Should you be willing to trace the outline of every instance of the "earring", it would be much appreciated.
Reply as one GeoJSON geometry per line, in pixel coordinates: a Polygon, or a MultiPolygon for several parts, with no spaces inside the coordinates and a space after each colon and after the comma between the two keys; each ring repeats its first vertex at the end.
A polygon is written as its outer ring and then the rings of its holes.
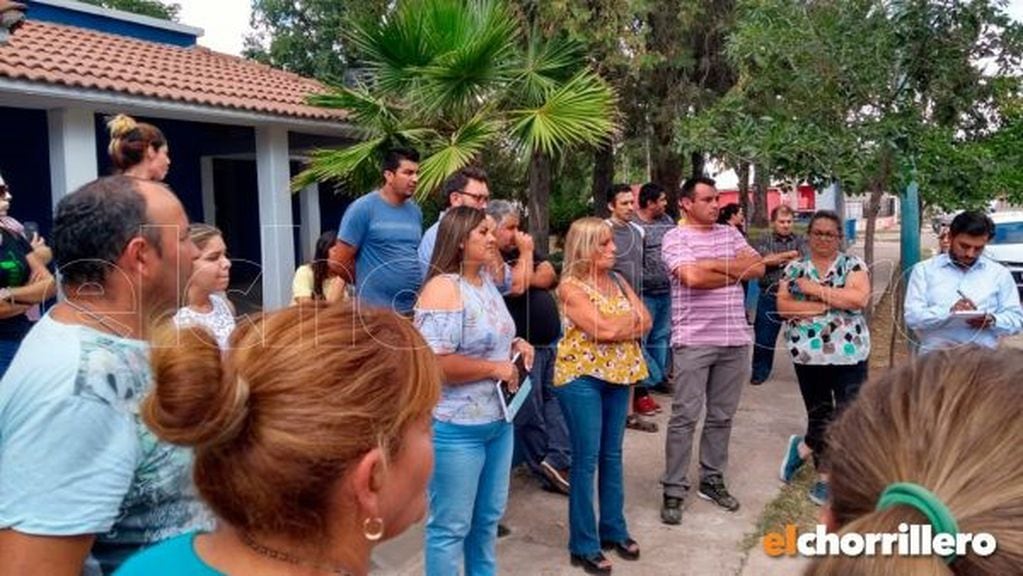
{"type": "Polygon", "coordinates": [[[378,541],[382,538],[384,531],[384,523],[381,517],[377,517],[375,518],[366,518],[364,521],[363,531],[366,539],[373,542],[378,541]]]}

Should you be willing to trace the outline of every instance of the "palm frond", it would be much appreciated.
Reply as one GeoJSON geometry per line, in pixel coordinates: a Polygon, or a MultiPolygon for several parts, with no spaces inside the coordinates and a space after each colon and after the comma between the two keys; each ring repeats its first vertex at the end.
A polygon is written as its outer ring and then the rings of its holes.
{"type": "Polygon", "coordinates": [[[292,179],[292,190],[297,191],[311,184],[333,180],[341,182],[350,190],[359,193],[370,190],[380,179],[379,160],[381,150],[391,139],[387,136],[382,136],[339,149],[323,149],[314,151],[308,167],[292,179]]]}
{"type": "Polygon", "coordinates": [[[541,102],[545,95],[558,85],[571,79],[585,64],[581,44],[561,34],[552,38],[545,38],[541,32],[534,27],[528,35],[520,69],[514,78],[511,91],[519,101],[533,104],[541,102]]]}
{"type": "Polygon", "coordinates": [[[511,133],[528,156],[537,150],[552,156],[566,147],[582,144],[596,145],[617,128],[616,95],[610,85],[599,76],[586,69],[556,89],[549,89],[542,103],[537,107],[510,111],[509,118],[512,125],[511,133]]]}
{"type": "Polygon", "coordinates": [[[419,182],[417,188],[417,198],[423,199],[438,188],[451,174],[468,165],[489,145],[502,130],[502,124],[481,114],[474,117],[453,134],[437,149],[419,164],[419,182]]]}
{"type": "Polygon", "coordinates": [[[394,132],[397,128],[398,120],[401,110],[391,105],[382,97],[369,91],[366,87],[360,86],[355,88],[337,87],[326,93],[310,95],[306,100],[312,105],[325,108],[344,110],[348,112],[347,119],[359,128],[370,133],[371,137],[394,132]]]}

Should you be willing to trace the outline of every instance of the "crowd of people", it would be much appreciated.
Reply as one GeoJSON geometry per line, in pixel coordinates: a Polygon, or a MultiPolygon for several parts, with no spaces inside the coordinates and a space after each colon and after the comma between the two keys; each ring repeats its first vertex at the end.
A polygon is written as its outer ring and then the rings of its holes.
{"type": "Polygon", "coordinates": [[[811,566],[812,574],[925,573],[1011,574],[1023,569],[1023,468],[1019,457],[1022,353],[995,350],[1001,337],[1023,331],[1023,311],[1012,276],[982,253],[995,228],[984,213],[963,212],[950,224],[947,250],[915,267],[908,284],[904,320],[918,337],[920,360],[868,381],[870,277],[865,262],[844,250],[841,221],[832,211],[813,214],[804,239],[794,231],[793,211],[782,204],[770,212],[771,232],[750,244],[741,208],[721,207],[714,180],[699,176],[683,182],[679,195],[680,222],[667,215],[668,192],[657,184],[613,186],[606,195],[610,218],[580,218],[568,229],[560,271],[521,229],[523,215],[515,202],[492,198],[486,171],[474,166],[454,173],[442,187],[447,208],[424,234],[416,193],[419,155],[412,149],[390,149],[382,160],[383,185],[353,202],[334,230],[318,239],[314,259],[295,271],[292,306],[237,321],[227,293],[231,265],[223,234],[213,226],[190,222],[180,201],[162,181],[170,165],[166,140],[157,128],[121,115],[110,121],[110,156],[119,173],[88,183],[58,203],[50,245],[7,214],[12,196],[0,179],[0,361],[0,574],[91,575],[368,574],[373,547],[425,520],[425,574],[481,576],[500,572],[496,550],[517,444],[524,464],[547,491],[567,495],[568,561],[591,575],[612,573],[613,560],[638,561],[642,553],[625,516],[623,436],[658,429],[648,417],[663,410],[650,391],[669,394],[660,519],[677,526],[692,492],[689,470],[702,413],[695,494],[732,513],[741,505],[726,483],[732,427],[744,388],[770,380],[778,337],[794,366],[809,423],[784,446],[780,477],[788,483],[809,459],[818,475],[809,493],[832,531],[889,531],[926,513],[914,502],[876,507],[892,485],[909,483],[957,519],[960,530],[996,534],[1000,548],[990,557],[916,558],[829,558],[811,566]],[[746,318],[746,284],[759,284],[755,322],[746,318]],[[50,259],[59,273],[62,299],[40,316],[35,310],[57,292],[50,259]],[[527,396],[515,414],[506,403],[521,384],[527,396]]]}

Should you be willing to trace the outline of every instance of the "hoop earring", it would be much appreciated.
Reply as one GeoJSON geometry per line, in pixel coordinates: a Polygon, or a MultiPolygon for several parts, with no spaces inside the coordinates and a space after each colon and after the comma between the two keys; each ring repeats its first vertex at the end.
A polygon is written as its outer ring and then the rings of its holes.
{"type": "Polygon", "coordinates": [[[366,539],[373,542],[378,541],[382,538],[384,531],[384,523],[381,517],[377,517],[375,518],[367,518],[364,520],[363,531],[366,539]]]}

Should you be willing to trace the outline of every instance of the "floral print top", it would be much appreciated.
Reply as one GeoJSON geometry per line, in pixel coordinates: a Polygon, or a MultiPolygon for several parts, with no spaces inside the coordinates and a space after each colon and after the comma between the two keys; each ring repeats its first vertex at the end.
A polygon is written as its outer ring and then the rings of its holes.
{"type": "MultiPolygon", "coordinates": [[[[824,315],[788,319],[785,323],[784,339],[794,363],[816,365],[853,365],[868,359],[870,352],[870,337],[867,323],[862,311],[853,311],[830,308],[824,315]]],[[[791,281],[804,277],[816,281],[826,286],[841,288],[846,285],[849,276],[852,272],[868,270],[865,263],[855,256],[840,252],[822,279],[809,257],[790,262],[783,272],[783,279],[791,281]]],[[[807,300],[793,282],[789,284],[789,292],[798,300],[807,300]]]]}
{"type": "MultiPolygon", "coordinates": [[[[482,274],[483,284],[476,286],[457,274],[444,274],[460,292],[462,307],[456,310],[434,310],[415,307],[415,325],[436,355],[455,354],[492,361],[510,361],[512,344],[515,337],[515,325],[498,290],[489,275],[482,274]]],[[[475,381],[443,386],[440,399],[433,413],[434,418],[439,421],[463,425],[485,424],[504,419],[504,415],[497,395],[496,380],[488,378],[475,381]]]]}
{"type": "MultiPolygon", "coordinates": [[[[554,380],[554,386],[562,386],[581,376],[590,376],[615,384],[631,385],[646,378],[649,373],[638,340],[617,342],[598,342],[571,322],[569,318],[563,315],[564,335],[558,344],[554,380]]],[[[633,315],[631,304],[625,295],[620,292],[615,297],[608,297],[586,283],[571,277],[565,277],[561,282],[574,284],[582,288],[594,305],[605,315],[633,315]]]]}

